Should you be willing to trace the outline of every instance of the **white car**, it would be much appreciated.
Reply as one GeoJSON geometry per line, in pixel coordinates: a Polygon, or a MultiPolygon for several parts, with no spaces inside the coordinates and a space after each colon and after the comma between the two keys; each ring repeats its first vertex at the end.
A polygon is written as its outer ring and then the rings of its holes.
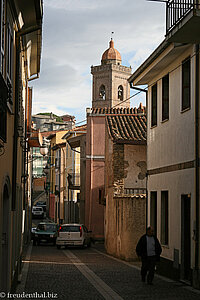
{"type": "Polygon", "coordinates": [[[36,217],[40,218],[44,218],[44,212],[43,207],[35,206],[33,206],[32,209],[32,216],[33,218],[36,217]]]}
{"type": "Polygon", "coordinates": [[[56,244],[58,249],[60,249],[62,245],[63,246],[67,247],[68,246],[79,246],[83,247],[85,246],[89,247],[91,244],[91,231],[88,231],[88,230],[85,225],[81,224],[64,224],[62,225],[61,225],[58,232],[58,236],[56,240],[56,244]]]}

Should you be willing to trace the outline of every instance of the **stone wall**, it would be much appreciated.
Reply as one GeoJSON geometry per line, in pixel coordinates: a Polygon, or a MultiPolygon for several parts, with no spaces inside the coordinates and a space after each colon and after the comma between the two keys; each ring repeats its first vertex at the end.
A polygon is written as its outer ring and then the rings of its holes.
{"type": "Polygon", "coordinates": [[[145,225],[146,197],[126,196],[122,196],[114,197],[112,200],[110,199],[109,207],[110,217],[108,222],[109,228],[107,232],[106,239],[105,243],[107,252],[112,255],[129,261],[138,259],[135,251],[137,243],[139,239],[145,232],[146,224],[145,225]]]}
{"type": "MultiPolygon", "coordinates": [[[[134,160],[136,163],[142,160],[146,160],[144,146],[136,145],[128,145],[114,143],[109,136],[108,130],[106,127],[105,161],[105,194],[106,198],[105,221],[105,246],[108,253],[112,255],[129,261],[138,259],[135,251],[136,245],[140,237],[145,233],[146,223],[146,195],[125,195],[124,193],[125,181],[128,175],[134,178],[140,173],[140,169],[138,167],[134,167],[131,163],[126,160],[130,158],[131,151],[137,147],[139,151],[135,151],[134,160]]],[[[132,184],[135,184],[133,179],[132,184]]]]}

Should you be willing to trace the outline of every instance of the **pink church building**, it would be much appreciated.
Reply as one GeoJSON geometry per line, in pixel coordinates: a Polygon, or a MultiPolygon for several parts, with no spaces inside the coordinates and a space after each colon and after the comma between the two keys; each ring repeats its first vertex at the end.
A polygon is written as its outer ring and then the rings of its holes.
{"type": "Polygon", "coordinates": [[[93,77],[92,108],[87,110],[87,123],[86,146],[86,184],[85,207],[85,223],[89,230],[92,230],[92,235],[94,240],[104,240],[104,216],[105,204],[104,191],[105,184],[104,180],[105,174],[105,116],[108,114],[130,113],[130,88],[127,80],[131,74],[131,67],[121,66],[121,54],[115,49],[113,40],[111,39],[108,49],[102,55],[101,65],[91,67],[91,73],[93,77]]]}

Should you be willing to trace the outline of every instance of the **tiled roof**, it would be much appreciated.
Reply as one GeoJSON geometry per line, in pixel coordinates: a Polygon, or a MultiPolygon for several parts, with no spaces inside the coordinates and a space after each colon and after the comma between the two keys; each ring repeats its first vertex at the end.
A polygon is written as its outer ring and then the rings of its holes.
{"type": "Polygon", "coordinates": [[[74,129],[70,129],[70,131],[86,131],[87,129],[87,124],[83,124],[85,125],[76,126],[74,129]]]}
{"type": "Polygon", "coordinates": [[[146,139],[147,125],[146,127],[147,122],[146,115],[127,115],[125,114],[115,115],[109,114],[111,115],[106,115],[106,121],[108,128],[109,133],[113,141],[118,142],[126,143],[141,144],[146,144],[146,139]]]}
{"type": "Polygon", "coordinates": [[[91,108],[90,112],[88,113],[93,114],[103,114],[101,115],[110,114],[145,114],[146,112],[146,107],[142,105],[142,103],[141,102],[138,108],[107,108],[109,107],[101,108],[91,108]]]}

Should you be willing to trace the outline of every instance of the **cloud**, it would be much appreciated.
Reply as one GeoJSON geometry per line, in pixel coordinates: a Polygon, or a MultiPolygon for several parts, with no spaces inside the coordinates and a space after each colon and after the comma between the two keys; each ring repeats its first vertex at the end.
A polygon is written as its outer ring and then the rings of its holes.
{"type": "Polygon", "coordinates": [[[105,1],[99,0],[49,0],[44,2],[43,50],[42,51],[42,62],[40,79],[32,83],[34,87],[34,96],[33,111],[37,112],[49,109],[59,112],[63,114],[69,111],[78,113],[77,120],[85,116],[85,108],[91,106],[91,89],[92,85],[90,71],[90,65],[99,65],[101,62],[101,56],[108,46],[112,31],[115,32],[113,37],[116,49],[121,53],[122,59],[122,64],[133,66],[133,73],[137,68],[159,44],[164,38],[165,12],[165,8],[164,4],[144,1],[146,0],[122,0],[118,1],[114,0],[105,1]]]}

